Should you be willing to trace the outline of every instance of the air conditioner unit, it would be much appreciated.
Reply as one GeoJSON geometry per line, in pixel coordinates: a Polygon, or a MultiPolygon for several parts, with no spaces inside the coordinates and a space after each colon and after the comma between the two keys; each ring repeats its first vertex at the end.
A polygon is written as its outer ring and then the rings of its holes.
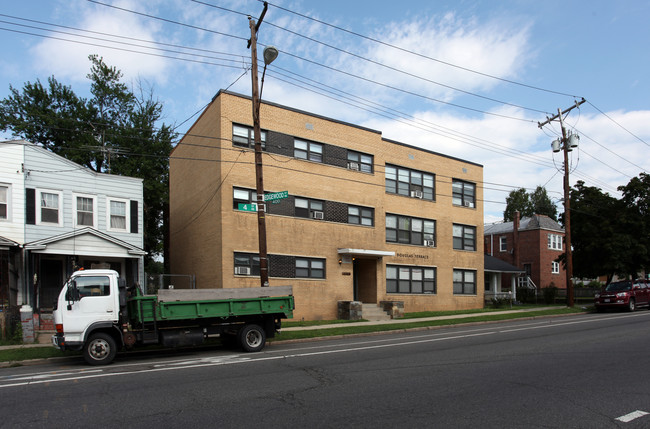
{"type": "Polygon", "coordinates": [[[418,190],[414,191],[411,191],[411,197],[419,198],[423,198],[423,192],[418,190]]]}
{"type": "Polygon", "coordinates": [[[433,240],[424,240],[424,246],[431,247],[435,247],[435,241],[433,240]]]}
{"type": "Polygon", "coordinates": [[[250,269],[249,267],[237,266],[235,268],[235,274],[238,275],[250,275],[250,269]]]}
{"type": "Polygon", "coordinates": [[[348,165],[348,169],[355,170],[355,171],[359,171],[360,170],[360,166],[358,162],[351,162],[349,161],[347,165],[348,165]]]}
{"type": "Polygon", "coordinates": [[[323,220],[324,218],[324,213],[321,211],[316,211],[312,212],[312,218],[314,219],[323,220]]]}
{"type": "Polygon", "coordinates": [[[465,208],[466,207],[474,208],[474,203],[470,201],[465,201],[464,204],[465,208]]]}

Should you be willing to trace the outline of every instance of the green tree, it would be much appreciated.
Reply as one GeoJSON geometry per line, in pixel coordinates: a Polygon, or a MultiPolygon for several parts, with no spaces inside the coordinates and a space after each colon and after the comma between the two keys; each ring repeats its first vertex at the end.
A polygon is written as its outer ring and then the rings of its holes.
{"type": "Polygon", "coordinates": [[[109,66],[98,56],[90,55],[91,69],[87,76],[91,83],[90,90],[92,97],[88,99],[77,96],[71,88],[60,83],[53,77],[48,78],[48,85],[27,82],[21,92],[10,86],[10,97],[0,101],[0,128],[46,148],[66,158],[99,172],[110,172],[116,174],[142,178],[144,190],[144,250],[148,253],[145,259],[145,268],[153,263],[155,258],[162,253],[164,239],[163,214],[168,203],[168,157],[176,135],[169,125],[164,124],[157,126],[162,117],[162,104],[154,99],[152,92],[146,93],[141,89],[137,95],[121,81],[123,75],[117,68],[109,66]]]}
{"type": "Polygon", "coordinates": [[[626,201],[617,199],[602,191],[598,188],[585,186],[584,182],[580,181],[570,191],[571,205],[571,234],[573,253],[573,272],[575,276],[591,278],[603,275],[607,276],[608,284],[614,275],[628,276],[636,274],[642,265],[640,261],[645,253],[645,249],[638,234],[637,226],[638,216],[633,206],[629,206],[626,201]]]}
{"type": "Polygon", "coordinates": [[[545,188],[541,186],[537,186],[537,188],[529,194],[530,203],[532,207],[533,214],[540,214],[545,215],[556,221],[557,221],[557,215],[558,213],[557,208],[548,196],[547,192],[545,188]]]}
{"type": "Polygon", "coordinates": [[[541,186],[537,186],[535,190],[529,193],[525,188],[521,188],[511,191],[506,199],[506,208],[503,215],[506,222],[514,220],[514,212],[519,211],[521,217],[530,217],[536,214],[545,215],[557,221],[557,209],[548,196],[545,188],[541,186]]]}
{"type": "Polygon", "coordinates": [[[514,214],[518,211],[522,217],[532,215],[532,208],[531,208],[529,196],[525,188],[521,188],[516,190],[511,191],[506,199],[506,208],[503,213],[504,219],[506,222],[514,220],[514,214]]]}
{"type": "Polygon", "coordinates": [[[621,217],[622,226],[627,232],[635,237],[634,247],[631,257],[631,272],[628,274],[635,274],[640,271],[650,269],[650,217],[650,176],[646,173],[642,173],[637,177],[632,178],[627,185],[618,187],[618,189],[622,194],[622,200],[626,209],[625,216],[621,217]]]}

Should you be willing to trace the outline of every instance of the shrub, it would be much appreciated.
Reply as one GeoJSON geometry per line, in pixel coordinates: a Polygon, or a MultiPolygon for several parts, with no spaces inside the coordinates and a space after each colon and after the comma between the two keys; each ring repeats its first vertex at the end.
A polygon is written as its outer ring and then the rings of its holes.
{"type": "Polygon", "coordinates": [[[544,302],[547,304],[554,304],[558,293],[558,288],[553,285],[551,285],[547,287],[542,289],[543,290],[544,302]]]}
{"type": "Polygon", "coordinates": [[[524,303],[535,303],[536,301],[536,294],[534,289],[532,289],[523,287],[521,288],[517,288],[517,297],[519,302],[524,303]]]}
{"type": "Polygon", "coordinates": [[[505,306],[509,306],[513,303],[512,302],[511,298],[507,297],[496,297],[491,299],[491,304],[493,308],[500,308],[505,306]]]}

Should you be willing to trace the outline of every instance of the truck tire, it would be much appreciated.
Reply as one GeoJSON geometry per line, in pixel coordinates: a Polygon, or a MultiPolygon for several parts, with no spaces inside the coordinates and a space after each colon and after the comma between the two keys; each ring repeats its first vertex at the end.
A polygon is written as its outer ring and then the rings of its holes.
{"type": "Polygon", "coordinates": [[[259,325],[253,324],[246,324],[239,332],[239,341],[242,348],[246,352],[257,352],[263,349],[265,345],[266,339],[266,335],[263,329],[259,325]]]}
{"type": "Polygon", "coordinates": [[[113,337],[108,334],[99,332],[91,335],[84,345],[84,360],[90,365],[106,365],[112,362],[116,355],[117,351],[117,346],[113,337]]]}

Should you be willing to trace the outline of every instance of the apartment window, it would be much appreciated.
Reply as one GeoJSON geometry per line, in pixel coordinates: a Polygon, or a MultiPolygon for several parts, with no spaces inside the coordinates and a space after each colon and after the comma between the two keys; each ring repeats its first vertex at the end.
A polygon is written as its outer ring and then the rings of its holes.
{"type": "Polygon", "coordinates": [[[78,194],[75,198],[74,214],[75,222],[75,226],[86,226],[95,227],[96,223],[95,211],[96,205],[95,198],[91,196],[80,196],[78,194]]]}
{"type": "Polygon", "coordinates": [[[323,162],[323,145],[319,143],[312,142],[296,139],[294,139],[294,155],[296,158],[308,160],[318,162],[323,162]]]}
{"type": "Polygon", "coordinates": [[[505,236],[503,236],[499,238],[500,251],[502,252],[506,252],[507,250],[507,237],[505,236]]]}
{"type": "Polygon", "coordinates": [[[476,227],[464,225],[454,224],[453,227],[453,248],[456,250],[461,250],[476,251],[476,227]]]}
{"type": "Polygon", "coordinates": [[[418,294],[436,294],[436,268],[415,267],[403,266],[396,266],[388,265],[386,269],[386,287],[387,293],[418,294]]]}
{"type": "Polygon", "coordinates": [[[295,216],[298,217],[318,219],[324,219],[324,202],[320,200],[315,200],[303,198],[295,198],[295,216]]]}
{"type": "MultiPolygon", "coordinates": [[[[236,124],[233,124],[233,134],[232,141],[234,145],[251,148],[254,148],[254,131],[252,127],[245,126],[236,124]]],[[[265,148],[266,138],[266,131],[261,131],[261,144],[263,149],[265,148]]]]}
{"type": "Polygon", "coordinates": [[[456,295],[475,295],[477,286],[476,283],[476,271],[470,270],[453,270],[453,293],[456,295]]]}
{"type": "Polygon", "coordinates": [[[551,273],[554,274],[559,274],[560,272],[560,263],[556,261],[552,261],[551,273]]]}
{"type": "Polygon", "coordinates": [[[260,276],[260,262],[259,255],[255,254],[234,252],[234,275],[241,275],[260,276]]]}
{"type": "Polygon", "coordinates": [[[8,212],[9,214],[8,205],[8,200],[9,190],[8,186],[0,185],[0,219],[8,219],[8,212]]]}
{"type": "Polygon", "coordinates": [[[401,195],[433,201],[435,198],[435,176],[431,174],[390,165],[386,165],[385,170],[385,184],[386,192],[401,195]]]}
{"type": "Polygon", "coordinates": [[[386,242],[420,245],[435,246],[435,221],[396,215],[386,214],[386,242]]]}
{"type": "Polygon", "coordinates": [[[310,278],[321,279],[325,278],[325,259],[305,258],[296,258],[295,263],[295,274],[297,278],[310,278]]]}
{"type": "Polygon", "coordinates": [[[368,226],[374,226],[374,209],[370,208],[355,206],[348,206],[348,223],[353,224],[368,226]]]}
{"type": "Polygon", "coordinates": [[[39,198],[40,204],[38,213],[39,215],[38,223],[56,224],[60,225],[62,221],[61,216],[61,208],[62,194],[58,192],[39,191],[39,198]]]}
{"type": "Polygon", "coordinates": [[[348,151],[347,158],[347,163],[348,169],[360,171],[368,173],[373,173],[373,156],[371,155],[353,151],[348,151]]]}
{"type": "Polygon", "coordinates": [[[123,200],[113,199],[108,199],[108,203],[109,215],[108,222],[109,224],[108,229],[114,231],[126,231],[129,221],[127,209],[127,201],[123,200]]]}
{"type": "Polygon", "coordinates": [[[473,183],[466,182],[454,179],[452,182],[452,197],[453,205],[455,205],[467,207],[474,208],[476,203],[475,198],[476,185],[473,183]]]}
{"type": "Polygon", "coordinates": [[[256,191],[247,189],[239,188],[233,188],[233,209],[239,209],[239,204],[249,204],[257,202],[256,191]]]}
{"type": "Polygon", "coordinates": [[[549,249],[558,250],[562,251],[562,236],[557,234],[549,234],[547,235],[548,247],[549,249]]]}

